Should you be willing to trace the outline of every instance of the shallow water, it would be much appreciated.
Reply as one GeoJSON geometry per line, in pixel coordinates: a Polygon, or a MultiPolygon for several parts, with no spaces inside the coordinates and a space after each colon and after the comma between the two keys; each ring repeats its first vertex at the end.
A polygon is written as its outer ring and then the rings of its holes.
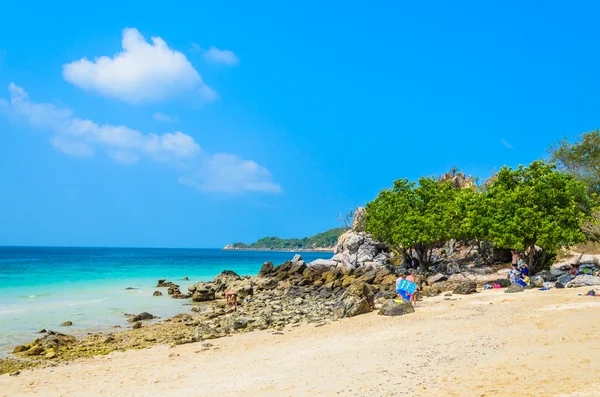
{"type": "MultiPolygon", "coordinates": [[[[29,342],[37,336],[36,332],[43,328],[77,334],[108,329],[117,325],[125,326],[127,322],[124,313],[137,313],[147,311],[162,318],[190,310],[190,301],[173,299],[167,296],[167,290],[155,288],[158,279],[165,278],[178,284],[183,293],[195,282],[211,280],[224,269],[232,270],[241,275],[255,275],[266,260],[278,264],[292,258],[294,254],[289,252],[233,251],[223,251],[219,249],[164,249],[108,248],[0,247],[0,355],[4,354],[15,345],[29,342]],[[72,321],[74,326],[66,328],[59,326],[63,321],[72,321]],[[164,297],[152,297],[154,290],[162,290],[164,297]],[[182,281],[187,276],[191,281],[182,281]]],[[[331,257],[331,253],[300,253],[307,262],[315,259],[331,257]]]]}

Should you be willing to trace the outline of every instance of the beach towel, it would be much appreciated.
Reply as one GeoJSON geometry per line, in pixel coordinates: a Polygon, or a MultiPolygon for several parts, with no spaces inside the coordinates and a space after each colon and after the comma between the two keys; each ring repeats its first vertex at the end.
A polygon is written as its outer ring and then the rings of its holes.
{"type": "Polygon", "coordinates": [[[397,293],[405,300],[409,302],[410,302],[410,296],[407,292],[398,290],[397,293]]]}
{"type": "Polygon", "coordinates": [[[414,294],[416,291],[417,287],[416,283],[412,282],[408,280],[400,280],[400,281],[397,286],[397,291],[402,291],[406,292],[410,295],[414,294]]]}

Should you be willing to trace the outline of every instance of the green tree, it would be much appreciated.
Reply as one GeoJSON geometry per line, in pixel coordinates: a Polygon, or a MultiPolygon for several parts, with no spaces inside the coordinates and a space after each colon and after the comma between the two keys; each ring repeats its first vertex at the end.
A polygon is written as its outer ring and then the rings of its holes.
{"type": "Polygon", "coordinates": [[[577,179],[585,183],[589,193],[600,194],[600,129],[582,134],[574,143],[566,139],[557,143],[550,149],[551,157],[551,161],[556,163],[559,169],[573,176],[577,179]]]}
{"type": "Polygon", "coordinates": [[[569,247],[586,239],[582,231],[582,223],[589,218],[595,203],[587,194],[585,185],[570,175],[557,171],[556,166],[539,161],[535,161],[528,167],[521,166],[517,169],[503,167],[492,180],[478,210],[479,220],[478,232],[482,234],[496,246],[502,248],[512,248],[526,251],[532,272],[539,271],[545,264],[543,259],[535,262],[535,246],[541,247],[544,253],[554,254],[560,247],[569,247]]]}
{"type": "Polygon", "coordinates": [[[432,251],[435,246],[448,240],[455,234],[460,235],[465,233],[464,222],[465,216],[461,212],[461,208],[467,208],[474,191],[467,189],[460,190],[453,187],[451,181],[441,182],[433,178],[421,178],[418,185],[403,179],[395,180],[393,188],[382,190],[374,201],[367,204],[366,209],[365,230],[376,239],[385,243],[407,256],[411,256],[413,251],[419,261],[422,270],[427,270],[431,260],[432,251]]]}
{"type": "MultiPolygon", "coordinates": [[[[573,142],[565,139],[557,143],[550,149],[551,161],[555,162],[560,170],[572,175],[577,179],[585,183],[589,194],[600,194],[600,130],[595,130],[581,135],[573,142]]],[[[596,212],[593,217],[592,221],[584,222],[583,227],[584,232],[590,240],[600,241],[600,213],[596,212]]]]}

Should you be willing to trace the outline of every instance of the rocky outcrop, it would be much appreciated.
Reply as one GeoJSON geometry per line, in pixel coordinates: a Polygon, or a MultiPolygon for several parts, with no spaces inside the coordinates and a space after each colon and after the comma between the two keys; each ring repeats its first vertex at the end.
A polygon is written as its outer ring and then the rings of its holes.
{"type": "Polygon", "coordinates": [[[414,307],[408,302],[404,300],[390,299],[384,302],[379,311],[379,315],[390,316],[398,316],[415,312],[414,307]]]}
{"type": "Polygon", "coordinates": [[[33,343],[26,345],[18,346],[14,348],[13,353],[20,353],[26,356],[40,356],[44,355],[44,358],[50,359],[55,358],[58,351],[73,345],[77,342],[76,338],[70,335],[50,331],[42,338],[36,339],[33,343]]]}
{"type": "MultiPolygon", "coordinates": [[[[336,265],[344,268],[347,270],[362,266],[368,266],[375,267],[387,265],[391,255],[387,249],[386,245],[378,242],[364,231],[365,218],[366,212],[364,208],[358,208],[354,215],[352,228],[340,236],[337,244],[334,250],[334,255],[330,262],[336,262],[336,265]]],[[[334,264],[328,263],[330,266],[334,264]]]]}
{"type": "Polygon", "coordinates": [[[208,301],[215,300],[215,291],[214,284],[210,283],[199,283],[187,289],[192,293],[192,301],[197,302],[203,302],[208,301]]]}
{"type": "Polygon", "coordinates": [[[571,288],[600,285],[600,277],[596,276],[588,275],[580,275],[578,276],[577,276],[566,285],[570,288],[571,288]]]}
{"type": "Polygon", "coordinates": [[[157,283],[156,288],[167,288],[173,285],[173,283],[171,282],[167,282],[166,279],[159,279],[157,283]]]}

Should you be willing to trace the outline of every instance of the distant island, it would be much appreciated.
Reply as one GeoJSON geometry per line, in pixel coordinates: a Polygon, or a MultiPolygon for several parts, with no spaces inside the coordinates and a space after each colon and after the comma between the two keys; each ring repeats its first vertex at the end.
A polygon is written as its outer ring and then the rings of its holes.
{"type": "Polygon", "coordinates": [[[225,246],[223,250],[278,250],[301,251],[333,251],[334,248],[340,235],[344,233],[346,229],[342,227],[338,228],[334,228],[310,237],[284,239],[277,237],[264,237],[253,243],[249,244],[238,242],[225,246]]]}

